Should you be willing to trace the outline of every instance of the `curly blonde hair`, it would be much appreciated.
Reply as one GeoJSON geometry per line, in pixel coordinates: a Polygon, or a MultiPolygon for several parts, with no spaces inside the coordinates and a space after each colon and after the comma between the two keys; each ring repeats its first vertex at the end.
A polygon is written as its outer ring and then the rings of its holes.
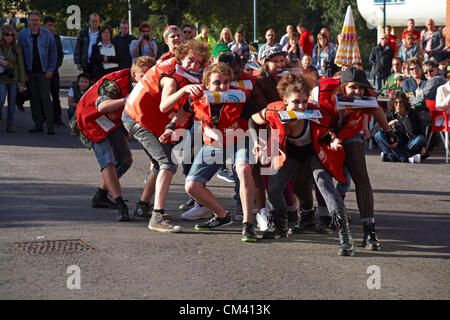
{"type": "Polygon", "coordinates": [[[203,73],[202,83],[205,85],[208,85],[210,81],[211,76],[213,73],[217,73],[222,74],[228,76],[232,81],[233,77],[233,72],[231,68],[226,64],[222,62],[221,62],[210,65],[206,68],[203,73]]]}
{"type": "Polygon", "coordinates": [[[310,75],[306,74],[296,74],[292,73],[294,74],[289,74],[282,77],[278,83],[277,88],[279,95],[283,98],[288,98],[291,94],[296,93],[304,94],[308,96],[313,88],[315,87],[315,82],[314,78],[310,75]]]}

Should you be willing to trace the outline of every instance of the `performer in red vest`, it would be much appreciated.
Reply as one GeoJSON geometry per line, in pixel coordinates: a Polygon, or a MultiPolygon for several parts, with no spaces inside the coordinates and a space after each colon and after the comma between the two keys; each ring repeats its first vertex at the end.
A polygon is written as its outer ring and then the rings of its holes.
{"type": "MultiPolygon", "coordinates": [[[[239,179],[240,187],[240,196],[243,210],[242,233],[241,240],[245,242],[254,242],[257,238],[252,221],[254,198],[254,184],[250,162],[248,139],[245,133],[248,128],[248,120],[257,110],[256,105],[251,101],[232,103],[227,102],[223,103],[219,101],[212,103],[207,102],[205,94],[201,98],[190,99],[184,107],[184,112],[193,113],[196,119],[201,120],[204,144],[197,154],[186,178],[185,188],[187,193],[199,203],[212,211],[214,215],[209,221],[195,225],[195,230],[210,230],[232,224],[231,216],[223,207],[205,185],[223,165],[228,156],[234,158],[232,162],[239,179]]],[[[206,89],[214,92],[215,96],[219,96],[221,92],[228,91],[233,77],[233,71],[225,63],[217,63],[206,68],[203,75],[203,83],[206,89]]]]}
{"type": "Polygon", "coordinates": [[[130,168],[132,161],[131,153],[128,145],[127,134],[122,125],[121,117],[126,98],[131,91],[133,83],[137,82],[155,63],[155,59],[148,57],[141,57],[134,60],[131,70],[126,69],[105,75],[84,94],[77,106],[76,111],[77,125],[86,138],[92,142],[92,146],[101,169],[103,179],[92,201],[92,207],[97,208],[118,208],[119,212],[118,221],[129,221],[128,207],[122,198],[122,193],[119,178],[130,168]],[[108,192],[114,200],[114,202],[108,199],[108,192]]]}
{"type": "MultiPolygon", "coordinates": [[[[295,191],[298,198],[302,198],[305,188],[311,177],[311,166],[313,162],[323,169],[314,152],[313,143],[311,133],[313,122],[307,119],[297,119],[284,123],[280,119],[279,111],[292,111],[304,112],[318,109],[315,105],[308,103],[308,98],[314,85],[312,77],[296,74],[290,74],[283,77],[279,82],[277,88],[283,100],[272,103],[258,113],[252,116],[251,126],[254,127],[268,124],[271,130],[272,144],[274,140],[279,147],[279,155],[270,155],[272,163],[276,161],[275,166],[280,168],[275,174],[270,176],[268,190],[268,197],[273,207],[271,214],[274,226],[263,234],[264,239],[276,239],[287,237],[288,232],[287,209],[286,201],[282,192],[292,178],[295,182],[295,191]]],[[[340,245],[339,255],[350,256],[354,254],[353,242],[348,223],[343,201],[333,184],[324,185],[319,182],[323,178],[314,172],[314,177],[318,186],[320,186],[320,191],[324,193],[331,212],[335,219],[343,221],[339,226],[340,245]]],[[[256,152],[261,148],[258,144],[256,152]]]]}
{"type": "MultiPolygon", "coordinates": [[[[181,227],[172,225],[169,221],[163,219],[166,198],[172,178],[178,168],[172,158],[171,153],[175,142],[169,138],[162,143],[159,138],[166,131],[172,127],[167,127],[176,113],[179,107],[178,103],[191,94],[192,96],[201,95],[202,89],[200,82],[200,70],[209,59],[209,47],[194,40],[189,40],[175,50],[175,57],[155,65],[145,75],[135,86],[126,103],[122,118],[126,129],[143,147],[153,164],[153,170],[148,178],[140,200],[136,205],[135,213],[141,211],[141,217],[146,215],[150,219],[148,229],[161,232],[181,232],[181,227]],[[153,194],[155,195],[153,212],[150,217],[150,201],[153,194]]],[[[179,124],[180,128],[186,128],[190,122],[188,118],[183,118],[179,124]]]]}

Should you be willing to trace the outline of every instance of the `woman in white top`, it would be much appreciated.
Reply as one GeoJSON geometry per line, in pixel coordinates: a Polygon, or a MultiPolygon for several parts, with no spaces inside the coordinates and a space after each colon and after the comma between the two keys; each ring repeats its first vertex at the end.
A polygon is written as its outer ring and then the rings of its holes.
{"type": "Polygon", "coordinates": [[[441,110],[447,110],[447,113],[450,114],[450,72],[447,72],[447,83],[439,87],[438,86],[436,97],[436,109],[441,110]]]}

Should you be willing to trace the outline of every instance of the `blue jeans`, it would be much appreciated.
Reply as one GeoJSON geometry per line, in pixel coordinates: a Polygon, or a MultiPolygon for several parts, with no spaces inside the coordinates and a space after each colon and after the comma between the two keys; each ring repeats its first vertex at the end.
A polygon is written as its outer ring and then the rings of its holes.
{"type": "Polygon", "coordinates": [[[386,82],[387,79],[385,78],[383,78],[379,76],[375,75],[374,78],[375,86],[375,90],[378,91],[383,87],[385,82],[386,82]]]}
{"type": "Polygon", "coordinates": [[[14,117],[16,104],[16,101],[18,85],[17,83],[13,84],[10,84],[0,83],[0,119],[6,97],[7,94],[8,96],[7,121],[7,125],[12,125],[14,117]]]}
{"type": "Polygon", "coordinates": [[[408,162],[408,158],[412,156],[421,152],[422,148],[426,146],[426,140],[423,135],[419,135],[415,137],[405,144],[400,144],[394,148],[389,148],[390,143],[383,133],[379,131],[375,134],[374,138],[377,144],[381,150],[385,153],[387,161],[396,162],[408,162]]]}

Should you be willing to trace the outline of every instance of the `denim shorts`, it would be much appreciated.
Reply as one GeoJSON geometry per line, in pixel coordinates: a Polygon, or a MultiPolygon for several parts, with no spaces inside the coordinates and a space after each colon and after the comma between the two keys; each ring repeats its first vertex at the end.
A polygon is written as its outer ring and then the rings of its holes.
{"type": "Polygon", "coordinates": [[[204,145],[196,156],[187,176],[185,181],[197,181],[206,184],[226,162],[227,156],[229,154],[234,167],[238,163],[249,163],[249,148],[247,142],[244,147],[243,145],[238,146],[235,144],[224,149],[215,147],[208,145],[204,145]]]}
{"type": "Polygon", "coordinates": [[[130,159],[132,155],[129,147],[127,138],[126,133],[122,125],[121,125],[109,134],[106,138],[99,142],[93,144],[93,149],[101,170],[103,170],[108,164],[113,163],[115,164],[116,168],[129,157],[130,159]]]}

